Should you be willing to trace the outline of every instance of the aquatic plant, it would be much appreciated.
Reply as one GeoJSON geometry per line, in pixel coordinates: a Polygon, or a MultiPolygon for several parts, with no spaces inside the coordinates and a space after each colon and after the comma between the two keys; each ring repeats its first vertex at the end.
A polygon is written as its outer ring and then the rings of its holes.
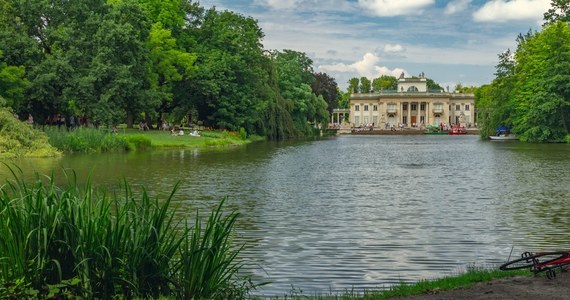
{"type": "Polygon", "coordinates": [[[232,239],[237,213],[222,214],[223,200],[204,225],[197,212],[194,228],[174,221],[175,209],[171,209],[171,203],[177,187],[164,199],[151,198],[145,190],[136,197],[126,180],[120,190],[111,194],[93,187],[89,182],[82,188],[78,186],[76,173],[65,173],[67,184],[63,187],[55,185],[53,176],[37,176],[32,183],[25,182],[21,169],[9,167],[14,177],[0,188],[0,296],[17,298],[32,295],[42,298],[74,296],[88,298],[138,297],[147,298],[190,296],[197,299],[222,299],[229,295],[233,298],[244,298],[255,285],[246,277],[239,277],[238,272],[243,265],[236,258],[242,246],[235,246],[232,239]]]}

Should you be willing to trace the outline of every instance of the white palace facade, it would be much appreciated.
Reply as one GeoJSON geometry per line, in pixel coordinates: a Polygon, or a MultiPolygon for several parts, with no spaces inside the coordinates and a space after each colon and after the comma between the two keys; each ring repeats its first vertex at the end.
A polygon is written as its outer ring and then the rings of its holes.
{"type": "Polygon", "coordinates": [[[426,78],[423,73],[417,77],[405,78],[403,74],[398,78],[398,90],[351,94],[349,116],[351,125],[355,127],[366,126],[371,126],[383,128],[388,124],[389,126],[420,127],[429,125],[452,124],[458,124],[468,127],[473,126],[476,121],[476,117],[474,104],[475,100],[474,93],[464,93],[446,92],[442,90],[428,90],[426,78]]]}

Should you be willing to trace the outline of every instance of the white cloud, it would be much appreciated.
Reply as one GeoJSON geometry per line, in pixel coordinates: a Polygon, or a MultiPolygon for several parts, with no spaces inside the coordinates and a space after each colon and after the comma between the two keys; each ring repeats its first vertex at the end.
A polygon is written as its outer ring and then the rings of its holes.
{"type": "Polygon", "coordinates": [[[550,0],[493,0],[488,2],[473,14],[474,20],[478,22],[489,22],[502,23],[517,20],[541,20],[544,14],[550,7],[550,0]]]}
{"type": "Polygon", "coordinates": [[[414,15],[421,14],[423,8],[424,8],[435,3],[435,0],[412,0],[414,1],[406,0],[358,0],[358,4],[362,7],[366,9],[371,10],[371,13],[378,16],[387,16],[410,15],[414,15]]]}
{"type": "Polygon", "coordinates": [[[457,1],[452,1],[448,3],[446,7],[445,6],[444,14],[449,15],[450,15],[463,11],[467,9],[472,0],[455,0],[457,1]]]}
{"type": "Polygon", "coordinates": [[[386,44],[384,47],[384,52],[404,52],[404,48],[399,44],[386,44]]]}
{"type": "Polygon", "coordinates": [[[261,5],[270,7],[270,8],[278,10],[283,9],[292,9],[296,7],[301,1],[302,0],[256,0],[255,2],[261,5]]]}
{"type": "Polygon", "coordinates": [[[370,79],[376,78],[381,75],[387,75],[398,76],[406,70],[400,68],[390,69],[384,66],[379,66],[377,65],[380,59],[375,55],[368,52],[362,58],[362,59],[352,64],[348,64],[340,63],[332,65],[322,65],[318,67],[318,69],[329,72],[350,73],[356,73],[360,76],[364,76],[370,79]]]}

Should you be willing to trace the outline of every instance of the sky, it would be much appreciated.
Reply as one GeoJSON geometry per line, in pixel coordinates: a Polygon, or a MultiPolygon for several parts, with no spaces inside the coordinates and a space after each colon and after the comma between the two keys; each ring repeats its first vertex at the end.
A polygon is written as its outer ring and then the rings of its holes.
{"type": "Polygon", "coordinates": [[[423,72],[426,77],[451,90],[459,83],[465,86],[479,86],[490,83],[494,78],[495,66],[498,62],[498,55],[508,49],[515,50],[517,36],[530,30],[540,30],[544,13],[550,8],[551,0],[327,0],[200,0],[200,5],[206,8],[215,6],[217,10],[228,10],[256,19],[265,36],[262,42],[265,49],[281,51],[287,49],[303,52],[312,59],[314,72],[323,72],[334,78],[342,90],[346,91],[349,78],[365,76],[371,80],[382,75],[398,76],[403,72],[408,76],[416,76],[423,72]]]}

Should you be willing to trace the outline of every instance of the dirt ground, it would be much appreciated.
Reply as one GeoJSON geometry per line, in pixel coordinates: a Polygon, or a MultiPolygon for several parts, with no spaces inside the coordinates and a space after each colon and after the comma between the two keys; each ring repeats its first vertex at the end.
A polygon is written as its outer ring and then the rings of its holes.
{"type": "Polygon", "coordinates": [[[551,280],[547,279],[544,274],[531,277],[516,277],[504,279],[500,279],[489,282],[477,284],[469,288],[465,288],[448,291],[437,292],[427,295],[408,297],[393,298],[391,299],[414,300],[430,300],[481,299],[514,299],[518,300],[553,299],[570,299],[570,271],[563,273],[557,273],[557,276],[551,280]]]}

